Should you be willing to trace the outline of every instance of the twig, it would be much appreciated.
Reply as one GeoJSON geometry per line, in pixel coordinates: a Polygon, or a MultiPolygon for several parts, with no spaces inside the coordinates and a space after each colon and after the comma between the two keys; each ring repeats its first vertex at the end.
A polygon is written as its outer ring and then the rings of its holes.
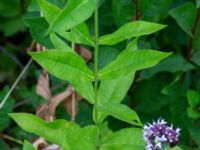
{"type": "Polygon", "coordinates": [[[198,10],[195,20],[192,30],[192,36],[190,37],[189,44],[187,51],[187,59],[190,60],[191,60],[192,56],[193,45],[194,39],[198,25],[200,18],[200,8],[198,8],[198,10]]]}
{"type": "Polygon", "coordinates": [[[0,138],[1,138],[14,142],[18,144],[23,145],[23,142],[10,136],[0,133],[0,138]]]}
{"type": "Polygon", "coordinates": [[[23,66],[21,62],[19,61],[17,57],[8,52],[8,50],[1,46],[0,47],[0,51],[1,51],[6,55],[10,57],[20,68],[23,68],[23,66]]]}
{"type": "Polygon", "coordinates": [[[31,59],[30,59],[20,74],[15,81],[10,89],[7,93],[6,95],[0,104],[0,109],[2,109],[2,108],[11,94],[19,82],[26,72],[31,64],[33,60],[31,59]]]}
{"type": "Polygon", "coordinates": [[[71,111],[71,121],[75,122],[73,121],[75,121],[76,111],[76,101],[74,88],[72,88],[72,101],[71,108],[72,106],[71,111]]]}
{"type": "Polygon", "coordinates": [[[139,20],[140,19],[138,5],[138,0],[134,0],[135,12],[135,20],[139,20]]]}

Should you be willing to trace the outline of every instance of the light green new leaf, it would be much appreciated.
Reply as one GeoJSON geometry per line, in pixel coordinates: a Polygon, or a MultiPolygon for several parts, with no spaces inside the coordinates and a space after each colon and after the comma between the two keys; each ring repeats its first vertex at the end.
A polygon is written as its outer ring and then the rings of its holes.
{"type": "Polygon", "coordinates": [[[31,114],[23,113],[11,113],[10,116],[22,129],[26,131],[37,135],[42,137],[51,142],[55,144],[62,145],[65,141],[67,131],[72,127],[76,125],[72,123],[65,120],[58,120],[51,122],[46,122],[39,118],[31,114]]]}
{"type": "Polygon", "coordinates": [[[191,30],[192,32],[192,26],[193,26],[196,14],[196,8],[194,4],[190,2],[189,2],[187,3],[186,3],[170,11],[169,14],[175,19],[177,23],[181,28],[184,31],[189,35],[192,36],[191,30]]]}
{"type": "Polygon", "coordinates": [[[51,33],[50,36],[51,41],[55,48],[58,49],[62,49],[67,51],[74,52],[73,49],[72,49],[59,37],[54,33],[51,33]]]}
{"type": "Polygon", "coordinates": [[[48,71],[57,77],[61,79],[70,81],[71,82],[78,80],[78,81],[87,80],[92,81],[93,79],[93,75],[92,71],[88,68],[85,62],[81,57],[74,53],[65,51],[63,50],[46,50],[48,51],[40,52],[31,52],[30,54],[32,58],[36,61],[43,67],[48,71]]]}
{"type": "Polygon", "coordinates": [[[42,12],[48,23],[50,23],[56,18],[59,13],[60,13],[61,9],[47,1],[48,0],[37,0],[37,2],[39,5],[42,12]]]}
{"type": "Polygon", "coordinates": [[[127,129],[123,129],[111,134],[107,135],[108,136],[101,138],[103,139],[100,144],[100,150],[144,150],[145,144],[144,140],[143,139],[142,129],[138,128],[125,128],[127,129]]]}
{"type": "Polygon", "coordinates": [[[114,61],[100,71],[100,79],[105,80],[118,78],[128,74],[134,71],[135,71],[151,67],[157,64],[163,59],[169,56],[171,53],[162,52],[153,50],[141,50],[139,51],[125,51],[120,54],[115,61],[114,61]]]}
{"type": "Polygon", "coordinates": [[[36,148],[31,144],[27,141],[25,139],[23,146],[23,150],[36,150],[36,148]]]}
{"type": "Polygon", "coordinates": [[[94,47],[94,43],[91,38],[87,24],[83,23],[73,28],[71,31],[67,32],[63,31],[57,33],[64,38],[65,38],[70,41],[74,43],[82,44],[87,45],[94,47]]]}
{"type": "Polygon", "coordinates": [[[94,11],[96,7],[96,0],[69,0],[67,4],[64,8],[53,21],[50,25],[48,32],[57,31],[65,31],[70,29],[78,25],[86,20],[91,16],[94,11]]]}
{"type": "Polygon", "coordinates": [[[113,116],[114,117],[125,122],[132,124],[141,126],[141,123],[139,118],[136,112],[131,109],[125,105],[121,104],[113,103],[108,103],[106,104],[101,104],[97,105],[97,109],[104,114],[113,116]]]}
{"type": "Polygon", "coordinates": [[[61,50],[51,50],[47,51],[34,53],[30,53],[30,54],[34,60],[35,60],[43,67],[52,74],[61,79],[69,81],[74,87],[77,92],[87,100],[91,103],[93,103],[94,97],[94,95],[92,83],[93,77],[93,73],[87,66],[85,62],[81,57],[76,54],[72,52],[61,50]]]}
{"type": "Polygon", "coordinates": [[[69,130],[68,131],[66,138],[65,145],[63,147],[64,150],[95,150],[98,143],[99,131],[97,127],[93,125],[92,125],[81,128],[77,126],[76,128],[72,128],[69,130]]]}
{"type": "Polygon", "coordinates": [[[129,39],[133,37],[137,37],[145,35],[148,35],[153,33],[162,29],[167,26],[161,24],[153,23],[142,21],[135,21],[126,24],[121,27],[115,32],[111,34],[105,35],[100,38],[100,44],[105,45],[114,45],[124,40],[129,39]]]}

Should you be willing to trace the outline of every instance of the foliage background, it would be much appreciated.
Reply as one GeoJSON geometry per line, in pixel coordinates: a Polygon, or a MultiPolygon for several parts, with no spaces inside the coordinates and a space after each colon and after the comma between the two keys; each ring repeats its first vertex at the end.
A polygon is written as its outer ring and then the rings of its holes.
{"type": "MultiPolygon", "coordinates": [[[[183,149],[200,149],[200,122],[199,118],[200,114],[200,100],[199,96],[200,90],[200,71],[200,27],[199,20],[200,16],[199,1],[189,0],[140,0],[136,1],[128,0],[100,0],[100,35],[111,33],[127,22],[137,19],[166,24],[167,28],[153,35],[139,39],[139,47],[159,49],[163,51],[174,51],[173,55],[168,58],[155,67],[138,72],[133,84],[122,102],[133,108],[137,112],[144,123],[149,122],[160,117],[164,118],[169,122],[182,129],[180,143],[183,149]],[[194,100],[198,102],[193,104],[194,100]]],[[[38,24],[32,24],[31,16],[38,15],[35,11],[39,8],[29,0],[1,0],[0,3],[0,87],[0,101],[4,97],[10,86],[15,80],[25,64],[30,59],[26,52],[32,40],[32,36],[37,38],[37,42],[49,48],[52,46],[49,39],[41,38],[46,31],[44,20],[38,20],[38,24]],[[37,26],[41,27],[40,32],[34,30],[37,26]],[[30,28],[32,35],[30,33],[28,27],[30,28]],[[31,4],[31,8],[27,6],[31,4]]],[[[24,132],[12,122],[11,122],[6,113],[13,112],[24,112],[35,113],[38,105],[45,102],[43,98],[37,95],[35,91],[37,80],[41,70],[36,64],[32,64],[27,73],[7,102],[4,108],[0,110],[0,132],[5,135],[8,135],[20,140],[27,139],[33,140],[35,137],[24,132]]],[[[100,62],[99,66],[102,67],[112,61],[120,52],[124,48],[126,43],[123,42],[113,47],[104,47],[100,49],[100,62]]],[[[80,101],[78,105],[78,113],[76,117],[76,122],[83,126],[92,122],[91,116],[92,109],[88,103],[84,101],[80,101]]],[[[51,88],[58,87],[52,92],[58,93],[64,89],[68,84],[51,76],[51,88]]],[[[12,150],[16,149],[20,149],[20,146],[8,140],[0,138],[0,149],[12,150]]],[[[108,117],[108,124],[114,130],[118,130],[129,125],[108,117]]],[[[71,118],[62,105],[57,108],[56,118],[71,118]]],[[[62,8],[66,2],[65,0],[48,0],[62,8]]],[[[86,21],[90,28],[90,32],[93,33],[93,18],[86,21]]],[[[93,65],[91,61],[89,65],[93,65]]]]}

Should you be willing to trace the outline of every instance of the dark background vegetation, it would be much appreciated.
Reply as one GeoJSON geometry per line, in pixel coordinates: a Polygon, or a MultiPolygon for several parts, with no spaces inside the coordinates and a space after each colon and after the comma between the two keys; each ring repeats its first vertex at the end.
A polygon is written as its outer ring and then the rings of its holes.
{"type": "MultiPolygon", "coordinates": [[[[142,20],[166,24],[167,28],[153,35],[139,39],[139,48],[146,48],[159,49],[163,51],[173,51],[173,55],[168,58],[155,67],[137,72],[134,82],[123,101],[138,113],[143,123],[150,122],[160,117],[165,119],[176,127],[181,127],[181,133],[180,146],[184,149],[200,149],[200,96],[200,56],[200,26],[199,22],[200,16],[200,10],[196,5],[196,1],[192,0],[105,0],[100,2],[100,35],[113,32],[122,25],[133,20],[142,20]]],[[[37,6],[33,3],[28,10],[28,5],[31,4],[31,0],[1,0],[0,3],[0,101],[1,101],[30,58],[27,54],[27,49],[30,45],[34,37],[38,43],[49,48],[52,46],[48,39],[38,38],[43,36],[41,32],[45,33],[45,24],[44,20],[38,20],[34,25],[29,17],[29,13],[37,13],[37,6]],[[37,35],[35,30],[38,26],[42,27],[37,35]]],[[[10,121],[7,113],[12,112],[27,112],[35,114],[38,106],[46,101],[43,98],[37,95],[35,91],[37,82],[41,69],[37,64],[32,63],[28,71],[18,85],[4,106],[0,111],[0,149],[5,150],[19,150],[21,146],[5,138],[5,135],[13,137],[19,140],[28,139],[33,141],[35,137],[21,130],[14,122],[10,121]]],[[[113,47],[102,47],[100,50],[100,67],[101,67],[113,60],[120,52],[124,48],[126,43],[121,43],[113,47]]],[[[91,117],[92,110],[89,104],[84,101],[79,101],[78,106],[78,113],[76,117],[76,122],[83,126],[92,122],[91,117]]],[[[51,76],[51,90],[55,95],[67,87],[68,84],[51,76]]],[[[129,126],[112,118],[108,118],[109,126],[114,130],[129,126]]],[[[70,118],[70,114],[65,111],[62,104],[57,109],[56,114],[56,118],[70,118]]],[[[65,0],[48,0],[62,8],[65,4],[65,0]]],[[[90,28],[93,34],[93,19],[87,21],[90,28]]]]}

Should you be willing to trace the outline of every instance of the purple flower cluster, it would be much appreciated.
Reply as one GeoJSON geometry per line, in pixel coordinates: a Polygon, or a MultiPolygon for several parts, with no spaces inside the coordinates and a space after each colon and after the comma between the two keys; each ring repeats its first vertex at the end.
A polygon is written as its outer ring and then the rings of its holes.
{"type": "Polygon", "coordinates": [[[175,129],[174,130],[172,125],[170,126],[167,125],[167,122],[164,121],[166,120],[160,119],[156,122],[151,123],[153,124],[148,124],[144,126],[143,130],[143,134],[144,140],[145,140],[147,144],[146,145],[146,150],[165,150],[165,146],[168,145],[171,147],[177,146],[180,133],[180,129],[179,128],[175,129]]]}

